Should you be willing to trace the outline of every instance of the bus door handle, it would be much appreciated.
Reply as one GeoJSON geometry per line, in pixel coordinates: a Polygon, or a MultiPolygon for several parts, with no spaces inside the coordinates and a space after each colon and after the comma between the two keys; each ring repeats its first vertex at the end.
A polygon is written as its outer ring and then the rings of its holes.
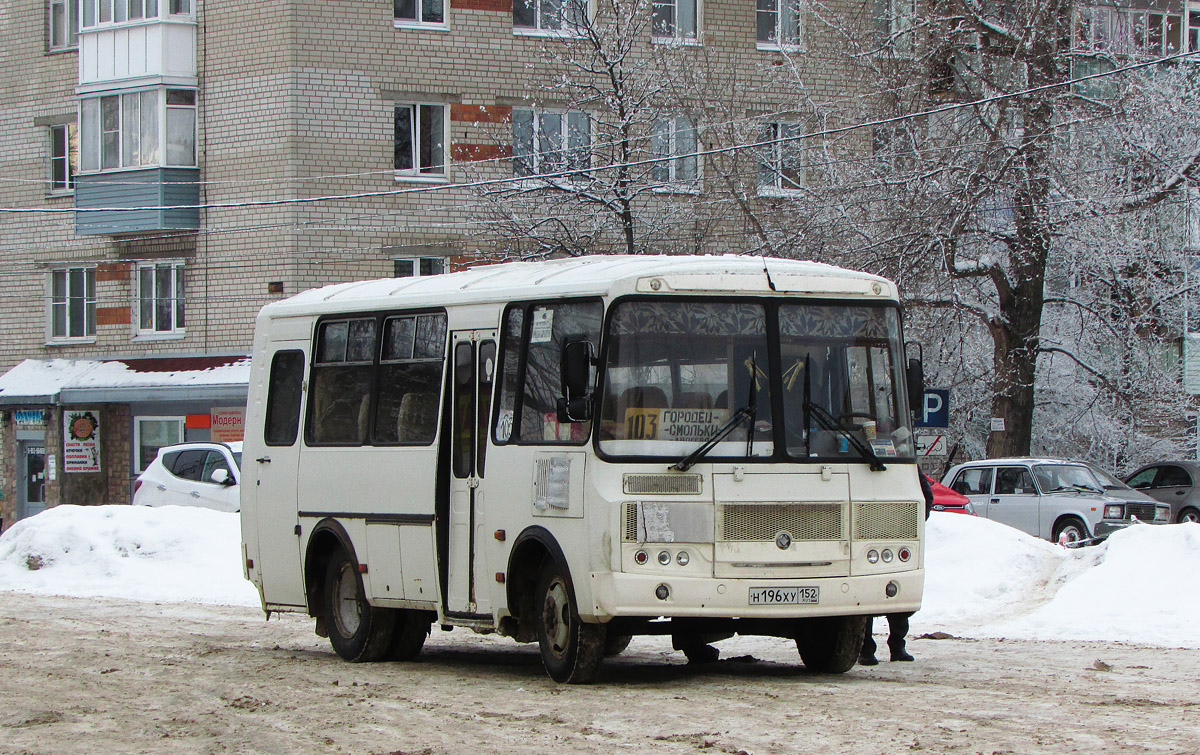
{"type": "Polygon", "coordinates": [[[264,456],[256,459],[255,461],[258,463],[270,463],[272,459],[268,456],[264,456]]]}
{"type": "Polygon", "coordinates": [[[998,497],[993,497],[990,499],[990,503],[996,504],[1000,503],[1001,499],[998,497]]]}

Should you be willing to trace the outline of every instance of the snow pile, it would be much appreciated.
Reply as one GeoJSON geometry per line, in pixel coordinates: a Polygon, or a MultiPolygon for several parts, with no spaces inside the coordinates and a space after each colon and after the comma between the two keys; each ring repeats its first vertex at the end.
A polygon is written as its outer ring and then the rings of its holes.
{"type": "Polygon", "coordinates": [[[51,508],[31,518],[17,522],[0,537],[0,590],[85,597],[109,597],[148,601],[183,602],[258,606],[258,592],[243,577],[240,560],[240,523],[238,515],[191,507],[75,506],[65,505],[51,508]]]}
{"type": "MultiPolygon", "coordinates": [[[[1118,532],[1097,548],[1066,549],[988,520],[956,514],[934,513],[929,522],[924,603],[912,622],[913,634],[940,631],[963,637],[1004,637],[1016,639],[1125,641],[1174,647],[1200,647],[1200,581],[1200,524],[1158,526],[1140,525],[1118,532]]],[[[0,590],[43,594],[258,606],[257,592],[241,575],[239,515],[188,507],[58,506],[14,525],[0,539],[0,590]]]]}

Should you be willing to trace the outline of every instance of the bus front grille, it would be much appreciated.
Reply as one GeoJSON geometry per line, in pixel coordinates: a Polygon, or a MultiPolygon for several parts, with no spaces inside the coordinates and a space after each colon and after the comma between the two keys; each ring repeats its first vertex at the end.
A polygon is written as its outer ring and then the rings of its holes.
{"type": "Polygon", "coordinates": [[[843,505],[838,503],[726,503],[719,506],[717,540],[743,542],[774,541],[779,533],[786,532],[793,541],[844,540],[843,505]]]}
{"type": "Polygon", "coordinates": [[[912,540],[918,537],[919,507],[917,502],[869,502],[854,504],[854,518],[853,535],[855,540],[912,540]]]}

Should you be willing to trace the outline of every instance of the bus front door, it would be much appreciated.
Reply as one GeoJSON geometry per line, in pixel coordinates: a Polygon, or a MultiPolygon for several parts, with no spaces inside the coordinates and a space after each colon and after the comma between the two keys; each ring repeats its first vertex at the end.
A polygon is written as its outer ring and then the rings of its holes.
{"type": "Polygon", "coordinates": [[[452,334],[453,387],[451,468],[446,609],[449,614],[470,615],[490,614],[491,607],[486,586],[477,589],[478,580],[488,573],[484,560],[485,550],[480,547],[486,503],[484,480],[486,443],[497,350],[495,331],[457,331],[452,334]]]}

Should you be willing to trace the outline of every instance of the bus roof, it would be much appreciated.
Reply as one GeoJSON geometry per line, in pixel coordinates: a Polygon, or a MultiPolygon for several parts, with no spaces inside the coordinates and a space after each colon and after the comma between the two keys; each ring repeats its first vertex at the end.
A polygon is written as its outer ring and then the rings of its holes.
{"type": "Polygon", "coordinates": [[[602,296],[626,293],[677,293],[788,294],[897,300],[897,287],[886,278],[822,263],[755,256],[717,255],[594,255],[576,258],[481,265],[460,272],[428,276],[380,279],[336,284],[306,291],[266,306],[264,312],[277,317],[347,311],[365,311],[402,306],[432,306],[512,301],[570,296],[602,296]]]}

